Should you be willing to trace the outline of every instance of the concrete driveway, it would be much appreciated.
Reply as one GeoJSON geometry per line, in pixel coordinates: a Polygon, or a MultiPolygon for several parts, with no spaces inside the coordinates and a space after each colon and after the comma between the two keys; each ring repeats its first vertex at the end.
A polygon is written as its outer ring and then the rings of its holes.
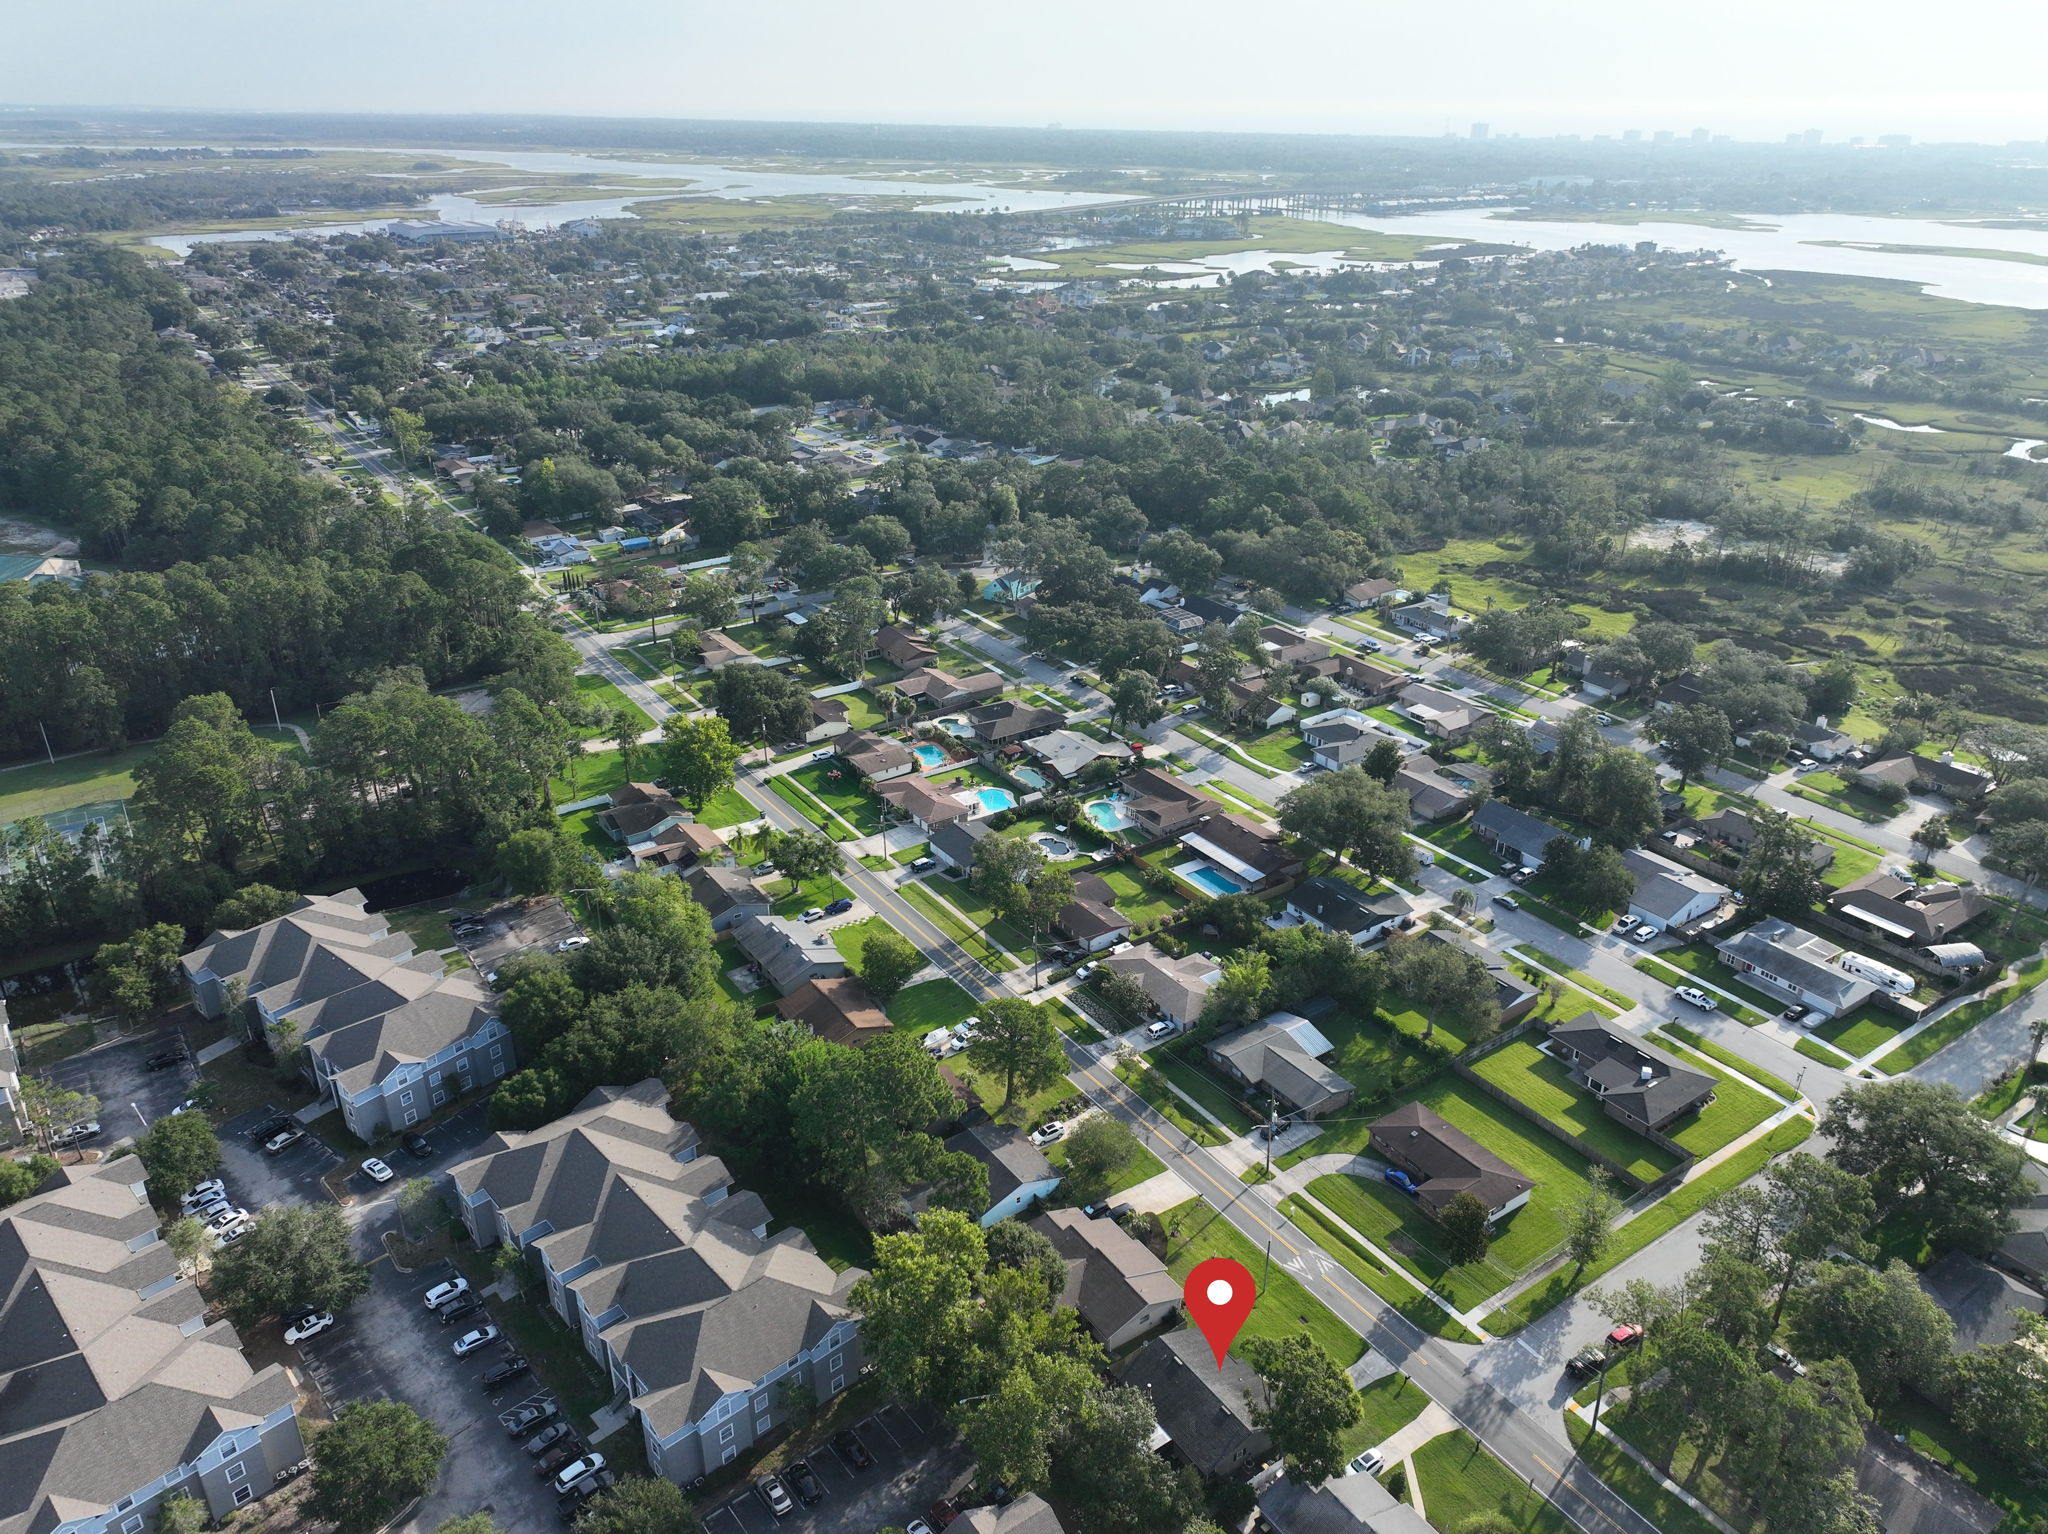
{"type": "Polygon", "coordinates": [[[110,1043],[52,1063],[42,1073],[68,1089],[92,1094],[101,1103],[98,1115],[106,1134],[97,1146],[105,1148],[133,1138],[188,1097],[197,1072],[189,1057],[179,1066],[151,1072],[145,1063],[150,1055],[184,1046],[178,1029],[167,1028],[150,1034],[110,1043]]]}
{"type": "Polygon", "coordinates": [[[381,1238],[396,1210],[386,1202],[381,1217],[366,1222],[360,1238],[377,1252],[370,1291],[344,1314],[339,1325],[301,1348],[307,1370],[332,1410],[354,1400],[402,1400],[434,1422],[451,1441],[439,1481],[400,1531],[432,1530],[452,1516],[487,1510],[506,1534],[539,1534],[562,1527],[554,1496],[534,1473],[533,1462],[498,1422],[499,1414],[534,1396],[542,1389],[533,1375],[520,1376],[496,1394],[487,1394],[477,1385],[482,1374],[509,1354],[508,1346],[497,1343],[461,1360],[451,1354],[455,1338],[486,1320],[488,1307],[444,1328],[421,1301],[426,1290],[456,1273],[452,1265],[442,1264],[405,1274],[382,1251],[381,1238]]]}
{"type": "Polygon", "coordinates": [[[963,1441],[949,1430],[937,1430],[933,1414],[891,1405],[862,1420],[853,1428],[876,1462],[860,1472],[827,1443],[804,1456],[825,1493],[815,1507],[802,1507],[778,1520],[750,1483],[704,1513],[705,1534],[869,1534],[879,1527],[905,1527],[912,1518],[925,1517],[933,1503],[955,1492],[971,1478],[972,1458],[963,1441]]]}

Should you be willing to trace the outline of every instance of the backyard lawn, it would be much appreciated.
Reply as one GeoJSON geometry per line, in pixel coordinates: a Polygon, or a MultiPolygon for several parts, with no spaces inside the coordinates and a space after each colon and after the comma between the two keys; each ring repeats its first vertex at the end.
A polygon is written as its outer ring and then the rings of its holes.
{"type": "Polygon", "coordinates": [[[622,752],[613,749],[599,752],[582,752],[571,758],[565,773],[551,780],[551,788],[557,804],[573,803],[613,792],[628,780],[622,752]]]}
{"type": "MultiPolygon", "coordinates": [[[[1366,1344],[1283,1268],[1275,1265],[1266,1272],[1255,1305],[1238,1336],[1239,1341],[1254,1337],[1278,1340],[1307,1332],[1340,1367],[1347,1367],[1366,1352],[1366,1344]]],[[[1235,1259],[1256,1274],[1266,1266],[1264,1252],[1201,1200],[1194,1199],[1167,1212],[1163,1218],[1169,1235],[1167,1263],[1172,1277],[1183,1280],[1200,1261],[1219,1256],[1235,1259]]]]}
{"type": "Polygon", "coordinates": [[[785,775],[851,824],[863,835],[872,834],[883,829],[879,807],[865,780],[849,768],[830,760],[812,762],[785,775]]]}
{"type": "Polygon", "coordinates": [[[70,757],[54,763],[44,762],[0,771],[0,824],[93,804],[130,798],[134,792],[133,770],[155,747],[141,746],[110,753],[70,757]]]}
{"type": "Polygon", "coordinates": [[[595,722],[586,730],[586,738],[609,737],[611,710],[625,708],[637,718],[639,730],[644,731],[653,727],[653,721],[638,705],[631,702],[615,684],[590,674],[580,674],[577,678],[578,702],[587,708],[598,710],[595,722]]]}
{"type": "Polygon", "coordinates": [[[1714,1101],[1700,1112],[1664,1131],[1675,1141],[1696,1156],[1708,1155],[1746,1134],[1778,1111],[1781,1105],[1713,1065],[1700,1061],[1687,1061],[1717,1078],[1714,1101]]]}
{"type": "Polygon", "coordinates": [[[972,996],[954,980],[942,977],[905,987],[883,1010],[895,1027],[912,1033],[920,1037],[937,1027],[952,1027],[975,1013],[977,1004],[972,996]]]}
{"type": "Polygon", "coordinates": [[[1147,888],[1136,869],[1126,866],[1111,866],[1097,871],[1100,877],[1115,892],[1117,910],[1132,922],[1147,922],[1164,917],[1181,908],[1187,902],[1174,889],[1156,890],[1147,888]]]}
{"type": "Polygon", "coordinates": [[[862,950],[868,937],[873,933],[892,930],[881,916],[870,916],[859,921],[841,924],[832,928],[831,935],[834,946],[857,975],[860,970],[862,950]]]}
{"type": "Polygon", "coordinates": [[[1568,1068],[1524,1036],[1472,1064],[1476,1073],[1520,1102],[1596,1148],[1643,1181],[1650,1182],[1677,1164],[1677,1158],[1607,1115],[1592,1092],[1573,1083],[1568,1068]]]}

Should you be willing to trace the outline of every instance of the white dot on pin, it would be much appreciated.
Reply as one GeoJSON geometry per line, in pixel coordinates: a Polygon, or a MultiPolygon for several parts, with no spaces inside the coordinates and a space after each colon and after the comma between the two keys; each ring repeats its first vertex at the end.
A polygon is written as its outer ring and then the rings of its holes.
{"type": "Polygon", "coordinates": [[[1227,1305],[1233,1297],[1233,1288],[1229,1281],[1217,1278],[1209,1283],[1206,1290],[1206,1296],[1210,1303],[1219,1306],[1227,1305]]]}

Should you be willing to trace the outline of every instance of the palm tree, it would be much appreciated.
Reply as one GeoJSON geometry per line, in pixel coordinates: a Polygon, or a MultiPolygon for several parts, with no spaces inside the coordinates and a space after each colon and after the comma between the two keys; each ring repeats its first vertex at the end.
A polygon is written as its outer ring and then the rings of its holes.
{"type": "Polygon", "coordinates": [[[1450,896],[1450,903],[1454,912],[1462,918],[1469,917],[1476,905],[1476,898],[1469,886],[1460,886],[1450,896]]]}

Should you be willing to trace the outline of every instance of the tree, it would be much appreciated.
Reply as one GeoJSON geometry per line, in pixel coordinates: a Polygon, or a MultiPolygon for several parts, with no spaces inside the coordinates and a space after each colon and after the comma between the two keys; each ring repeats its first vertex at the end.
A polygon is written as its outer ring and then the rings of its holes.
{"type": "Polygon", "coordinates": [[[1389,739],[1383,739],[1375,743],[1359,765],[1362,771],[1374,780],[1383,784],[1391,784],[1405,760],[1405,755],[1397,743],[1389,739]]]}
{"type": "Polygon", "coordinates": [[[213,1297],[226,1305],[239,1326],[252,1326],[269,1316],[284,1315],[300,1307],[340,1313],[364,1293],[369,1286],[368,1268],[356,1258],[352,1234],[338,1206],[282,1204],[263,1210],[245,1236],[216,1257],[213,1297]]]}
{"type": "Polygon", "coordinates": [[[1414,862],[1406,838],[1410,814],[1408,795],[1381,783],[1356,766],[1321,775],[1285,794],[1277,805],[1276,818],[1283,829],[1311,845],[1327,849],[1336,860],[1348,857],[1361,869],[1384,878],[1401,879],[1413,876],[1414,862]]]}
{"type": "Polygon", "coordinates": [[[711,798],[733,785],[735,767],[744,749],[732,739],[725,720],[714,715],[698,718],[678,714],[670,717],[665,726],[663,751],[667,778],[693,811],[700,812],[711,798]]]}
{"type": "Polygon", "coordinates": [[[1776,1257],[1760,1259],[1775,1268],[1779,1286],[1773,1313],[1774,1324],[1794,1286],[1831,1251],[1840,1250],[1862,1257],[1868,1248],[1864,1235],[1875,1215],[1875,1203],[1869,1182],[1861,1176],[1802,1151],[1785,1156],[1769,1167],[1763,1186],[1768,1202],[1768,1235],[1776,1257]]]}
{"type": "Polygon", "coordinates": [[[417,1228],[422,1232],[437,1213],[445,1218],[446,1211],[441,1202],[436,1183],[432,1178],[418,1177],[407,1180],[399,1189],[397,1200],[402,1229],[412,1235],[417,1228]]]}
{"type": "Polygon", "coordinates": [[[1615,848],[1630,848],[1663,824],[1662,787],[1648,758],[1625,748],[1603,747],[1594,764],[1581,817],[1594,828],[1600,839],[1615,848]]]}
{"type": "Polygon", "coordinates": [[[1948,818],[1938,814],[1930,816],[1913,830],[1909,838],[1909,845],[1917,851],[1922,864],[1932,864],[1933,855],[1953,845],[1954,837],[1948,818]]]}
{"type": "Polygon", "coordinates": [[[1599,1258],[1609,1245],[1614,1225],[1622,1210],[1622,1203],[1612,1192],[1610,1175],[1603,1168],[1595,1166],[1590,1170],[1587,1188],[1573,1200],[1565,1214],[1564,1252],[1574,1262],[1574,1279],[1599,1258]]]}
{"type": "Polygon", "coordinates": [[[1067,1195],[1077,1203],[1094,1203],[1106,1196],[1118,1177],[1135,1161],[1143,1148],[1134,1132],[1125,1122],[1101,1112],[1088,1115],[1066,1135],[1064,1143],[1066,1159],[1067,1195]]]}
{"type": "Polygon", "coordinates": [[[844,865],[844,854],[837,844],[822,834],[802,831],[784,832],[770,829],[762,843],[765,860],[799,883],[838,872],[844,865]]]}
{"type": "Polygon", "coordinates": [[[2009,929],[2017,920],[2019,911],[2031,905],[2034,890],[2048,875],[2048,821],[2026,820],[1994,825],[1990,837],[1993,851],[2005,870],[2024,879],[2027,887],[2008,922],[2009,929]]]}
{"type": "Polygon", "coordinates": [[[410,1406],[393,1400],[359,1401],[343,1407],[312,1445],[312,1483],[304,1511],[313,1519],[334,1524],[338,1534],[370,1534],[434,1484],[449,1441],[410,1406]]]}
{"type": "Polygon", "coordinates": [[[91,1094],[75,1091],[48,1077],[29,1076],[20,1079],[20,1106],[35,1138],[46,1146],[54,1134],[74,1123],[95,1118],[100,1108],[99,1099],[91,1094]]]}
{"type": "Polygon", "coordinates": [[[1209,590],[1222,572],[1223,557],[1208,544],[1183,529],[1174,528],[1149,540],[1142,549],[1144,559],[1184,593],[1200,594],[1209,590]]]}
{"type": "Polygon", "coordinates": [[[628,1476],[601,1493],[578,1513],[575,1524],[581,1534],[699,1534],[702,1525],[692,1502],[675,1483],[659,1476],[628,1476]]]}
{"type": "Polygon", "coordinates": [[[1046,1304],[1055,1302],[1064,1289],[1067,1277],[1065,1262],[1049,1238],[1039,1231],[1010,1217],[987,1228],[988,1265],[990,1270],[1011,1269],[1030,1274],[1043,1289],[1046,1304]]]}
{"type": "Polygon", "coordinates": [[[2048,1458],[2048,1371],[2042,1364],[2048,1353],[2048,1321],[2030,1312],[2016,1309],[2010,1313],[2017,1334],[2009,1342],[1982,1346],[1957,1358],[1953,1366],[1955,1425],[1983,1440],[2012,1465],[2032,1473],[2048,1458]]]}
{"type": "Polygon", "coordinates": [[[488,1511],[480,1511],[451,1517],[435,1527],[434,1534],[505,1534],[488,1511]]]}
{"type": "Polygon", "coordinates": [[[215,1244],[211,1231],[202,1221],[188,1214],[171,1222],[164,1228],[164,1240],[176,1259],[182,1272],[189,1273],[196,1271],[200,1258],[211,1252],[215,1244]]]}
{"type": "Polygon", "coordinates": [[[1689,704],[1677,708],[1660,710],[1652,716],[1645,733],[1664,748],[1667,760],[1680,771],[1682,788],[1732,749],[1732,733],[1726,716],[1718,709],[1702,704],[1689,704]]]}
{"type": "Polygon", "coordinates": [[[1141,1019],[1149,1015],[1152,1005],[1149,995],[1137,980],[1118,971],[1098,966],[1087,982],[1094,992],[1106,1005],[1130,1019],[1141,1019]]]}
{"type": "Polygon", "coordinates": [[[1164,712],[1157,698],[1157,681],[1143,671],[1130,671],[1119,677],[1110,689],[1110,717],[1112,724],[1126,731],[1142,730],[1158,720],[1164,712]]]}
{"type": "Polygon", "coordinates": [[[1819,872],[1810,856],[1814,843],[1787,814],[1759,804],[1750,806],[1748,813],[1754,833],[1735,881],[1755,914],[1796,917],[1812,909],[1823,891],[1819,872]]]}
{"type": "Polygon", "coordinates": [[[1587,912],[1625,910],[1633,899],[1637,882],[1619,850],[1605,844],[1581,848],[1574,839],[1560,835],[1546,846],[1544,868],[1556,881],[1567,900],[1587,912]]]}
{"type": "Polygon", "coordinates": [[[100,1001],[132,1022],[141,1020],[172,997],[176,985],[180,955],[185,945],[182,929],[169,923],[160,923],[134,932],[126,942],[102,944],[95,958],[94,991],[100,1001]]]}
{"type": "Polygon", "coordinates": [[[214,929],[228,932],[244,930],[267,923],[288,913],[301,898],[296,892],[279,889],[266,884],[254,883],[245,886],[222,901],[215,909],[209,923],[214,929]]]}
{"type": "Polygon", "coordinates": [[[513,893],[523,895],[547,895],[594,884],[601,874],[593,855],[551,825],[516,831],[497,846],[495,864],[513,893]]]}
{"type": "Polygon", "coordinates": [[[1297,1334],[1280,1339],[1248,1338],[1239,1346],[1244,1358],[1264,1379],[1270,1396],[1267,1404],[1251,1403],[1252,1421],[1268,1433],[1274,1449],[1285,1457],[1287,1476],[1302,1486],[1315,1487],[1337,1474],[1344,1464],[1343,1434],[1361,1419],[1362,1409],[1357,1394],[1346,1375],[1312,1337],[1297,1334]]]}
{"type": "Polygon", "coordinates": [[[209,1511],[204,1501],[186,1494],[178,1493],[165,1498],[158,1506],[156,1524],[157,1534],[200,1534],[209,1520],[209,1511]]]}
{"type": "Polygon", "coordinates": [[[1522,1534],[1504,1514],[1492,1511],[1480,1511],[1472,1514],[1461,1520],[1455,1527],[1452,1534],[1522,1534]]]}
{"type": "Polygon", "coordinates": [[[971,890],[1005,916],[1015,913],[1023,898],[1023,888],[1046,863],[1045,855],[1033,843],[1017,837],[988,836],[976,845],[967,883],[971,890]]]}
{"type": "Polygon", "coordinates": [[[1910,1267],[1895,1258],[1881,1271],[1844,1263],[1823,1264],[1813,1281],[1795,1296],[1789,1313],[1789,1334],[1795,1351],[1808,1358],[1845,1358],[1855,1370],[1865,1399],[1877,1406],[1893,1402],[1905,1386],[1924,1388],[1938,1383],[1949,1360],[1953,1329],[1951,1317],[1921,1289],[1910,1267]]]}
{"type": "Polygon", "coordinates": [[[1485,1256],[1490,1245],[1491,1233],[1487,1207],[1475,1195],[1461,1192],[1446,1202],[1438,1221],[1447,1260],[1454,1266],[1478,1261],[1485,1256]]]}
{"type": "Polygon", "coordinates": [[[810,695],[799,678],[784,669],[748,664],[732,664],[719,671],[712,681],[711,705],[727,724],[732,738],[750,744],[769,744],[801,740],[811,727],[810,695]]]}
{"type": "Polygon", "coordinates": [[[1482,959],[1466,949],[1426,936],[1393,938],[1383,951],[1390,983],[1410,1000],[1421,1004],[1428,1019],[1423,1038],[1433,1037],[1438,1018],[1454,1023],[1474,1040],[1490,1036],[1499,1026],[1500,1009],[1495,984],[1482,959]]]}
{"type": "Polygon", "coordinates": [[[1063,1076],[1067,1068],[1060,1030],[1050,1009],[1019,998],[1002,997],[985,1002],[967,1054],[977,1066],[1002,1074],[1005,1093],[996,1113],[1007,1111],[1020,1087],[1027,1095],[1038,1092],[1063,1076]]]}
{"type": "Polygon", "coordinates": [[[1841,1169],[1868,1179],[1880,1218],[1897,1217],[1937,1245],[1954,1245],[1982,1253],[2012,1230],[2011,1212],[2032,1196],[2025,1155],[1986,1120],[1976,1116],[1952,1087],[1903,1078],[1849,1087],[1834,1098],[1820,1120],[1819,1131],[1831,1144],[1829,1159],[1841,1169]]]}
{"type": "Polygon", "coordinates": [[[1207,1031],[1227,1030],[1247,1026],[1267,1011],[1272,988],[1270,955],[1258,950],[1245,950],[1230,958],[1222,967],[1221,975],[1204,1000],[1199,1019],[1200,1026],[1207,1031]]]}
{"type": "Polygon", "coordinates": [[[222,1154],[216,1133],[202,1112],[190,1111],[161,1117],[137,1140],[135,1149],[147,1172],[149,1198],[160,1207],[170,1208],[187,1192],[222,1167],[222,1154]]]}
{"type": "Polygon", "coordinates": [[[971,1217],[950,1210],[927,1214],[913,1231],[878,1236],[868,1274],[853,1287],[850,1303],[863,1314],[862,1347],[892,1394],[911,1401],[956,1400],[967,1391],[975,1321],[973,1300],[978,1280],[987,1265],[986,1236],[971,1217]]]}
{"type": "Polygon", "coordinates": [[[927,624],[936,622],[959,611],[960,595],[957,583],[939,564],[925,563],[915,568],[896,599],[896,607],[914,622],[927,624]]]}
{"type": "Polygon", "coordinates": [[[54,1157],[37,1153],[20,1160],[0,1159],[0,1209],[36,1193],[61,1166],[54,1157]]]}
{"type": "Polygon", "coordinates": [[[861,946],[860,977],[875,1000],[885,1006],[930,962],[921,950],[893,930],[877,928],[866,935],[861,946]]]}

